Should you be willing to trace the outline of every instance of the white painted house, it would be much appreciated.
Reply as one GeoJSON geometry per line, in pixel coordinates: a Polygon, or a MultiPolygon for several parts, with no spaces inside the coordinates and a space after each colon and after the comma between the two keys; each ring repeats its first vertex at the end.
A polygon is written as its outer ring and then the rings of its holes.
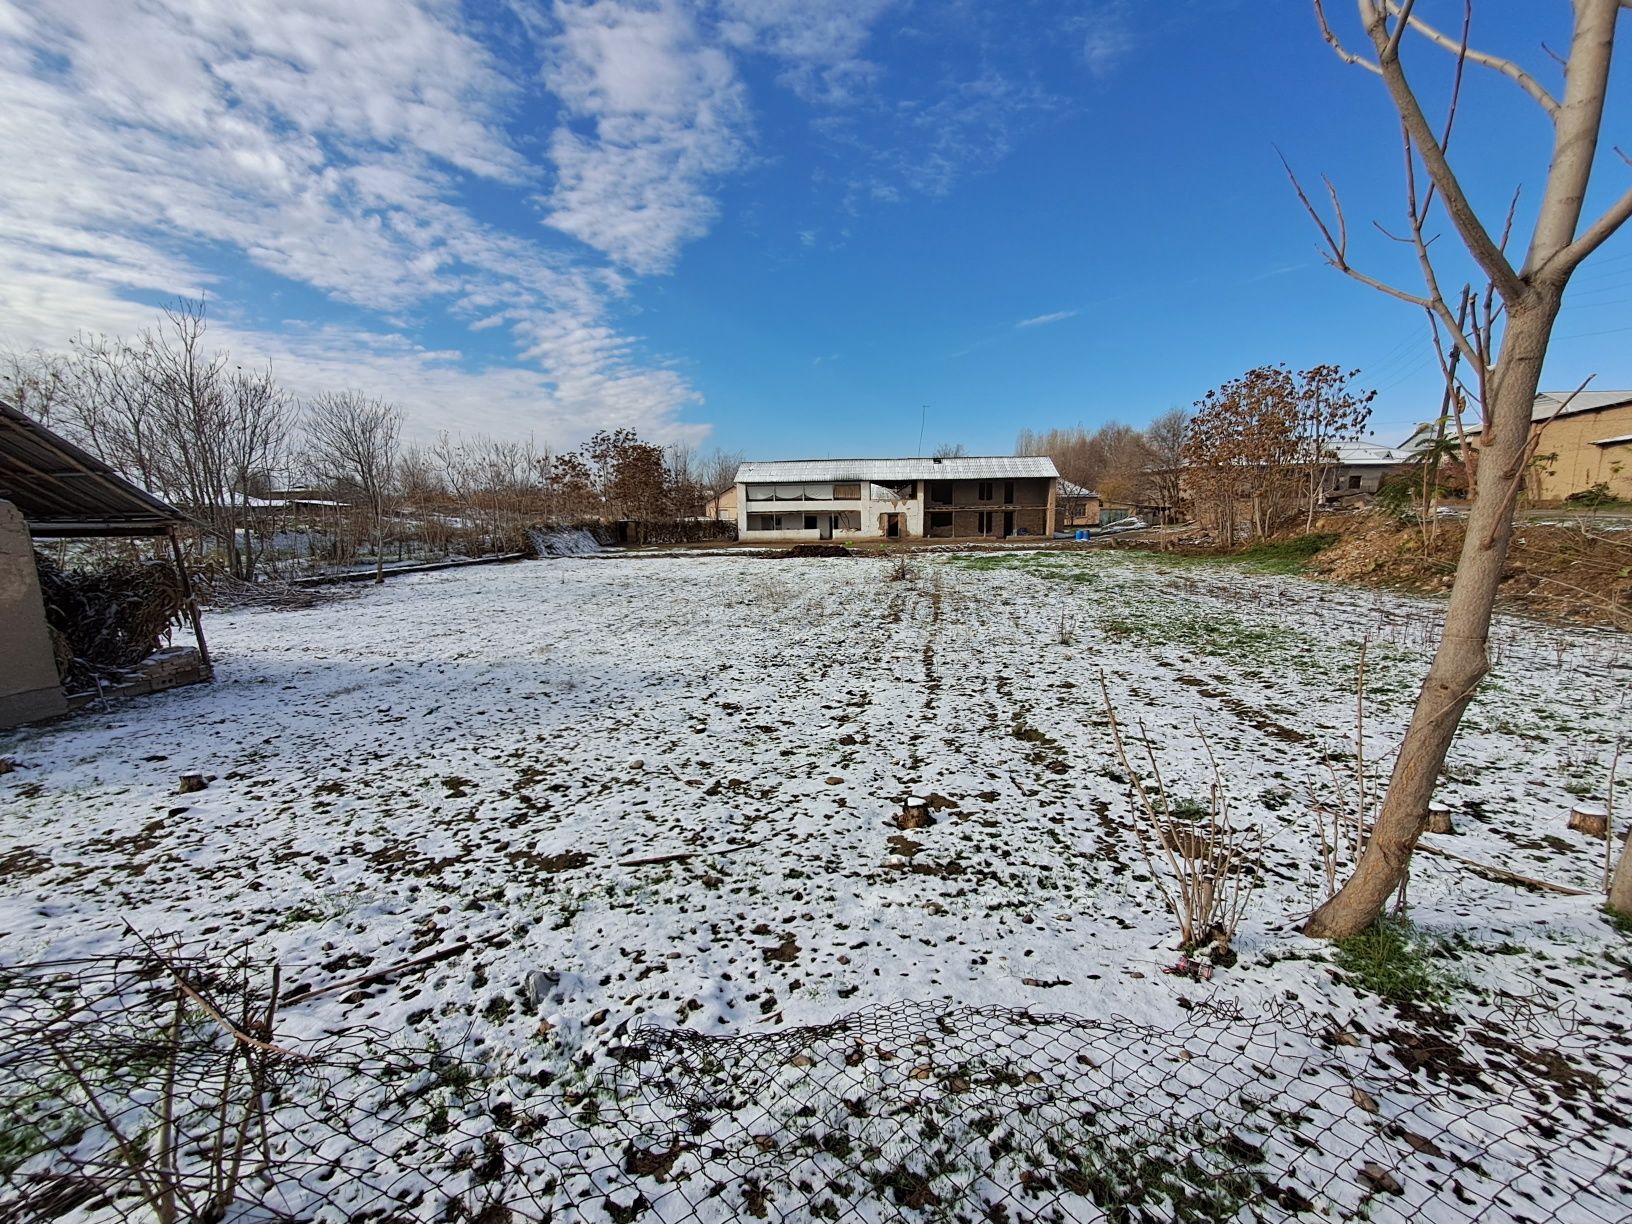
{"type": "Polygon", "coordinates": [[[962,457],[950,458],[847,459],[745,462],[736,475],[738,538],[748,541],[800,541],[857,539],[1047,537],[1051,534],[1058,472],[1048,457],[962,457]]]}

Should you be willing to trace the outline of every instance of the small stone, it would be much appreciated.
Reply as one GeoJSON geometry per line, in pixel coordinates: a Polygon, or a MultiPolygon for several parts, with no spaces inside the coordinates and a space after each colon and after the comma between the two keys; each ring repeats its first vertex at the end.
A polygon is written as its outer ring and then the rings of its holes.
{"type": "Polygon", "coordinates": [[[825,784],[830,786],[841,785],[844,781],[843,777],[836,776],[829,776],[825,778],[825,784]]]}
{"type": "Polygon", "coordinates": [[[560,977],[558,973],[547,971],[536,970],[528,973],[524,978],[523,985],[530,1003],[536,1008],[541,1006],[554,993],[560,982],[560,977]]]}
{"type": "Polygon", "coordinates": [[[207,788],[208,783],[203,773],[185,773],[180,776],[176,794],[186,794],[198,792],[207,788]]]}

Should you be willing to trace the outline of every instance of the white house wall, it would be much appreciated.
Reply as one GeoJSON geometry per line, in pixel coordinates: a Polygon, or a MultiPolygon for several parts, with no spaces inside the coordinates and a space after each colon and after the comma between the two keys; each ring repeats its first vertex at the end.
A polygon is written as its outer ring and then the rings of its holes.
{"type": "MultiPolygon", "coordinates": [[[[751,484],[738,484],[737,519],[739,539],[746,541],[784,542],[816,541],[824,538],[821,529],[749,530],[749,514],[814,515],[822,516],[847,513],[860,516],[860,529],[834,529],[831,538],[836,541],[884,539],[883,515],[902,514],[902,538],[923,536],[924,514],[921,481],[918,496],[908,499],[892,499],[872,496],[874,492],[883,492],[883,488],[862,482],[863,496],[858,499],[800,500],[773,500],[750,494],[751,484]]],[[[780,486],[791,491],[792,486],[780,486]]]]}

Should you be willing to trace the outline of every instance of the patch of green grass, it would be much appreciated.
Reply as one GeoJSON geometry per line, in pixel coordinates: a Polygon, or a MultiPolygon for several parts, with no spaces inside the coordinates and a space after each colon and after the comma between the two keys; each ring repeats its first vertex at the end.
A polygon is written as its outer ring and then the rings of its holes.
{"type": "Polygon", "coordinates": [[[1151,646],[1183,646],[1201,654],[1282,669],[1290,660],[1295,667],[1299,661],[1327,675],[1327,663],[1317,663],[1318,645],[1310,636],[1274,625],[1248,622],[1242,618],[1215,611],[1191,612],[1165,607],[1159,616],[1131,617],[1115,615],[1102,618],[1099,625],[1108,636],[1138,641],[1151,646]]]}
{"type": "Polygon", "coordinates": [[[1301,572],[1314,556],[1335,544],[1342,537],[1336,532],[1313,533],[1282,540],[1261,541],[1227,558],[1236,560],[1260,572],[1293,574],[1301,572]]]}
{"type": "Polygon", "coordinates": [[[1175,552],[1158,552],[1142,549],[1118,550],[1117,555],[1122,558],[1152,562],[1171,567],[1200,566],[1231,566],[1267,574],[1297,574],[1302,572],[1313,557],[1336,543],[1342,537],[1338,532],[1320,532],[1283,539],[1260,541],[1235,551],[1197,553],[1175,552]]]}
{"type": "Polygon", "coordinates": [[[1356,935],[1336,941],[1336,964],[1353,984],[1394,1003],[1438,1003],[1447,999],[1455,984],[1453,979],[1429,958],[1433,948],[1408,919],[1381,917],[1369,928],[1356,935]]]}

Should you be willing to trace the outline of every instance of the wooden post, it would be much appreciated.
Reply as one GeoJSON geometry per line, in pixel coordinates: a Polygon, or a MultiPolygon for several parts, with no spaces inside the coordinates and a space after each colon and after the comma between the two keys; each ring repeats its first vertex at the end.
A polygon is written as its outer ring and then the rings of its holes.
{"type": "Polygon", "coordinates": [[[187,611],[193,628],[202,666],[207,678],[213,678],[213,666],[202,627],[200,609],[185,562],[182,548],[176,528],[172,526],[167,531],[187,611]]]}

